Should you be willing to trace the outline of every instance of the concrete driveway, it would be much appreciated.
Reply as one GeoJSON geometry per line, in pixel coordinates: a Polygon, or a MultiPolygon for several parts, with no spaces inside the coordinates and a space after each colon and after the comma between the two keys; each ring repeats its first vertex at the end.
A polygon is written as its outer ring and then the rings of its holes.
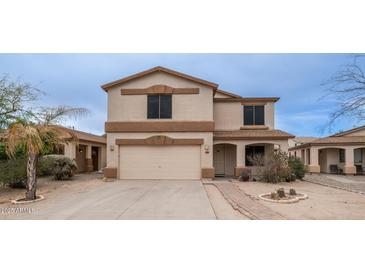
{"type": "Polygon", "coordinates": [[[143,180],[124,180],[120,181],[108,182],[98,184],[90,189],[83,190],[70,188],[60,189],[45,195],[46,199],[37,203],[22,205],[2,204],[1,207],[12,207],[31,208],[32,213],[1,214],[0,219],[114,219],[216,219],[215,215],[201,181],[173,181],[151,180],[147,181],[143,180]]]}

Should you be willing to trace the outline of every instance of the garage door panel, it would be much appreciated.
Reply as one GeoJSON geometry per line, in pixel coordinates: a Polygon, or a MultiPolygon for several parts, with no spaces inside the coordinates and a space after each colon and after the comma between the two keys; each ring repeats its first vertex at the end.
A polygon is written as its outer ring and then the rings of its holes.
{"type": "Polygon", "coordinates": [[[120,178],[123,179],[200,179],[201,175],[200,160],[200,146],[193,145],[191,146],[120,146],[120,178]]]}

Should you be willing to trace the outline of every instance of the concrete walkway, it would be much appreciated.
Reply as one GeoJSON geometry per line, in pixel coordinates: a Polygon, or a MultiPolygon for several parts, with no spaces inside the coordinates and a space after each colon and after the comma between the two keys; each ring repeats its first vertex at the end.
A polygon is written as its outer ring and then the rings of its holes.
{"type": "Polygon", "coordinates": [[[261,204],[254,198],[249,195],[240,189],[235,183],[225,182],[214,182],[214,185],[220,190],[222,194],[225,198],[231,205],[235,209],[250,219],[257,220],[283,220],[286,218],[268,207],[261,204]]]}
{"type": "Polygon", "coordinates": [[[94,188],[83,191],[70,189],[60,189],[46,195],[46,199],[36,203],[24,205],[1,204],[1,208],[12,207],[31,208],[32,213],[8,215],[0,214],[0,219],[105,219],[109,220],[124,219],[216,219],[215,215],[201,181],[168,181],[126,180],[104,183],[102,182],[94,188]]]}

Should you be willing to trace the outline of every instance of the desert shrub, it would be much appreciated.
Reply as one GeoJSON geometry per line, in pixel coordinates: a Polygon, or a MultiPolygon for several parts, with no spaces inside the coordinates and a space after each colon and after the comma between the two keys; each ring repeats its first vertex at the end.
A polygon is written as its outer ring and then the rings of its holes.
{"type": "Polygon", "coordinates": [[[65,157],[66,156],[61,155],[49,154],[51,155],[46,155],[39,158],[37,168],[37,172],[38,176],[45,176],[54,175],[54,171],[53,170],[55,166],[55,161],[58,159],[65,157]]]}
{"type": "Polygon", "coordinates": [[[74,174],[77,169],[77,165],[75,161],[65,156],[61,155],[58,155],[61,157],[57,157],[54,161],[53,172],[54,178],[57,180],[68,180],[72,178],[74,174]]]}
{"type": "Polygon", "coordinates": [[[14,158],[3,161],[0,161],[0,184],[8,186],[15,188],[25,188],[25,183],[27,178],[26,167],[26,163],[27,159],[25,158],[14,158]]]}
{"type": "Polygon", "coordinates": [[[288,163],[288,155],[284,152],[279,151],[277,152],[273,152],[259,160],[259,162],[255,163],[258,167],[259,165],[258,172],[258,180],[271,183],[277,183],[286,181],[287,182],[295,181],[296,177],[288,163]]]}
{"type": "Polygon", "coordinates": [[[304,178],[306,170],[304,165],[300,159],[294,156],[289,156],[288,160],[288,164],[290,168],[295,175],[296,178],[301,180],[304,178]]]}
{"type": "Polygon", "coordinates": [[[292,188],[289,190],[289,194],[295,196],[293,195],[297,195],[296,190],[292,188]]]}
{"type": "Polygon", "coordinates": [[[243,169],[240,175],[239,179],[240,181],[244,181],[245,182],[250,180],[251,174],[251,169],[247,168],[243,168],[243,169]]]}

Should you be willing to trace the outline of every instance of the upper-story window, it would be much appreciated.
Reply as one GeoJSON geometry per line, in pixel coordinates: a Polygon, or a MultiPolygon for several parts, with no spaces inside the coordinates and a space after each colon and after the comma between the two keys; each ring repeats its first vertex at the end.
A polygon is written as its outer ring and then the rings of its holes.
{"type": "Polygon", "coordinates": [[[148,95],[147,106],[147,118],[150,119],[171,119],[172,117],[172,95],[163,95],[157,94],[155,95],[148,95]]]}
{"type": "Polygon", "coordinates": [[[265,117],[264,110],[264,106],[261,105],[257,106],[246,106],[245,104],[244,109],[244,125],[264,125],[265,123],[265,117]]]}

